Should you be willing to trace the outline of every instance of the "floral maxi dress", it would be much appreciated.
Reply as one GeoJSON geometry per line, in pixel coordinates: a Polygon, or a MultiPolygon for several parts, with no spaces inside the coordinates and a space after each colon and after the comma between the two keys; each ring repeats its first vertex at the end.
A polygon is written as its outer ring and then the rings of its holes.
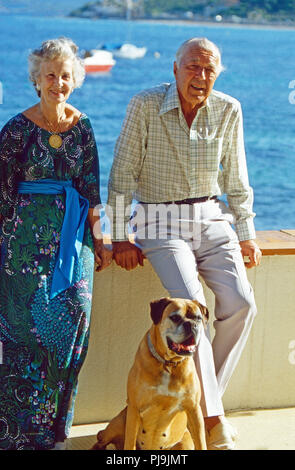
{"type": "Polygon", "coordinates": [[[60,134],[63,139],[62,147],[53,149],[48,142],[50,134],[22,114],[18,114],[5,125],[0,134],[0,213],[2,217],[0,224],[0,402],[0,450],[34,449],[39,450],[53,448],[56,442],[62,442],[68,434],[73,418],[73,410],[79,372],[85,358],[88,344],[94,263],[93,244],[89,227],[86,222],[81,252],[74,268],[74,283],[50,301],[49,294],[59,243],[65,208],[65,194],[19,194],[17,188],[19,182],[45,179],[71,180],[75,189],[89,201],[89,208],[100,204],[99,187],[99,170],[97,150],[92,128],[87,116],[82,114],[77,124],[66,132],[60,134]]]}

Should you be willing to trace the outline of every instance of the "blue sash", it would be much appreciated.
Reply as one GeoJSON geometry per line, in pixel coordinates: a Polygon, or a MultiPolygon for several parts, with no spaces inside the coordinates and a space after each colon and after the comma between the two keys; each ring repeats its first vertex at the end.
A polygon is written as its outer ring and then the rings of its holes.
{"type": "Polygon", "coordinates": [[[84,233],[84,229],[89,207],[89,203],[87,199],[81,196],[77,190],[73,186],[71,181],[59,181],[51,179],[42,179],[44,180],[21,182],[18,186],[18,192],[24,194],[30,194],[34,193],[41,194],[61,194],[65,191],[65,211],[63,224],[61,232],[60,242],[60,246],[56,261],[51,288],[50,299],[51,299],[72,285],[74,280],[74,268],[75,262],[78,258],[81,250],[84,233]]]}

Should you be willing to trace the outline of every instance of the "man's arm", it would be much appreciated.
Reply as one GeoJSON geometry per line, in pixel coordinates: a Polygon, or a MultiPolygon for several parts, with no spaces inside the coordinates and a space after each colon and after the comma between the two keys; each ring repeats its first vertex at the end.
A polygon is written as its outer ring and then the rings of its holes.
{"type": "Polygon", "coordinates": [[[132,198],[133,193],[136,189],[139,176],[146,149],[147,128],[143,101],[136,97],[134,97],[129,104],[120,135],[116,143],[114,159],[110,175],[109,184],[109,191],[107,212],[111,225],[113,248],[113,256],[117,265],[127,270],[134,269],[138,264],[142,266],[144,258],[140,249],[133,244],[129,242],[128,231],[128,226],[130,217],[132,198]]]}
{"type": "Polygon", "coordinates": [[[242,110],[239,104],[237,111],[233,116],[233,123],[225,158],[224,159],[224,188],[227,198],[229,206],[235,216],[236,221],[235,225],[240,244],[243,257],[250,258],[245,264],[247,268],[259,265],[261,260],[262,254],[255,240],[256,236],[253,219],[255,215],[253,211],[253,191],[249,184],[244,142],[242,110]]]}
{"type": "Polygon", "coordinates": [[[233,110],[229,125],[231,127],[226,150],[222,160],[223,172],[224,191],[227,196],[228,204],[235,217],[235,226],[238,237],[240,241],[248,240],[252,240],[256,238],[255,229],[253,219],[255,215],[253,211],[253,191],[249,184],[247,166],[244,143],[242,109],[238,103],[237,108],[233,110]]]}

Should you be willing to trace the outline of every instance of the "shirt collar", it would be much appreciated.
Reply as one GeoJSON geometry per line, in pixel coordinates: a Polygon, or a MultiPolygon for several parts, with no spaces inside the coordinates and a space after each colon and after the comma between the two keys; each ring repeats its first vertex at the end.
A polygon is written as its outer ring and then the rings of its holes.
{"type": "MultiPolygon", "coordinates": [[[[159,112],[159,116],[166,113],[173,109],[177,108],[181,108],[176,82],[173,82],[169,87],[164,98],[162,105],[159,112]]],[[[211,96],[209,96],[205,104],[199,109],[205,108],[209,109],[208,110],[209,112],[210,108],[210,101],[211,96]]]]}

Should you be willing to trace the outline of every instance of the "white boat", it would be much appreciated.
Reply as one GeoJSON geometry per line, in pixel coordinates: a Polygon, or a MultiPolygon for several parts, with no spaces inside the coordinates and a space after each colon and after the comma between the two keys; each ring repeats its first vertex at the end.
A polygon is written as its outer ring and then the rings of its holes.
{"type": "Polygon", "coordinates": [[[116,63],[114,59],[113,60],[113,55],[111,51],[97,49],[93,49],[85,54],[84,60],[84,64],[86,73],[92,73],[109,72],[116,63]]]}
{"type": "Polygon", "coordinates": [[[146,54],[147,48],[145,47],[138,47],[132,44],[124,43],[126,44],[122,44],[120,48],[114,49],[113,48],[112,52],[115,57],[121,58],[132,59],[142,58],[146,54]]]}

